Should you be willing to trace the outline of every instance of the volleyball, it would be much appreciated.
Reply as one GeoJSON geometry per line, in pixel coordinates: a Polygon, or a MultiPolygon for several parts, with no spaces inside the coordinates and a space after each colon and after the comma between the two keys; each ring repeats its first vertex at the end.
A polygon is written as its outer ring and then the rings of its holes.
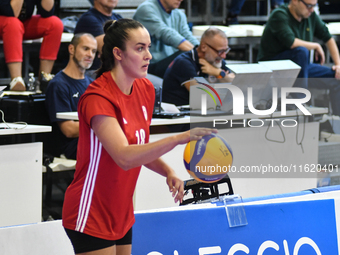
{"type": "Polygon", "coordinates": [[[206,183],[211,183],[216,182],[220,180],[225,177],[232,165],[233,159],[233,154],[231,149],[227,142],[220,136],[213,133],[209,135],[203,136],[201,140],[188,142],[184,150],[184,164],[188,172],[192,177],[198,181],[206,183]]]}

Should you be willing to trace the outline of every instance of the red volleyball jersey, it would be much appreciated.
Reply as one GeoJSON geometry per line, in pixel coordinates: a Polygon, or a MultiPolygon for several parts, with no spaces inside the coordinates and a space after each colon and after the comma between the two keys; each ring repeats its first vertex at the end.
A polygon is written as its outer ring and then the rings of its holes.
{"type": "Polygon", "coordinates": [[[97,237],[109,240],[116,240],[122,238],[135,222],[133,206],[133,194],[141,166],[126,171],[120,168],[109,155],[96,136],[90,125],[92,117],[99,115],[104,115],[116,118],[128,140],[129,144],[141,144],[149,142],[149,128],[152,116],[155,96],[155,89],[148,79],[135,79],[130,96],[123,94],[111,76],[110,72],[106,72],[91,84],[81,98],[78,105],[79,123],[79,137],[76,169],[74,179],[66,191],[63,209],[63,224],[65,228],[71,229],[97,237]]]}

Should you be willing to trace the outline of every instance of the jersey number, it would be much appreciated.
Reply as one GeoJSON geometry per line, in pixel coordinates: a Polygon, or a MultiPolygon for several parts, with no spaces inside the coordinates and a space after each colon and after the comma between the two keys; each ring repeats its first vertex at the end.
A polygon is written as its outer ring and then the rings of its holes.
{"type": "Polygon", "coordinates": [[[137,144],[145,144],[145,133],[144,129],[140,129],[139,132],[137,129],[135,134],[137,139],[137,144]]]}

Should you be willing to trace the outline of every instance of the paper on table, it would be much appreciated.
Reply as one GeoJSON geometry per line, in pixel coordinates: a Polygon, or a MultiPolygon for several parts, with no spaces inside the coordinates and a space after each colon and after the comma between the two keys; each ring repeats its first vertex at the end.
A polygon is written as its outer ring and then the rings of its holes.
{"type": "Polygon", "coordinates": [[[171,113],[180,113],[179,109],[173,104],[166,103],[162,102],[161,105],[161,107],[164,112],[171,113]]]}

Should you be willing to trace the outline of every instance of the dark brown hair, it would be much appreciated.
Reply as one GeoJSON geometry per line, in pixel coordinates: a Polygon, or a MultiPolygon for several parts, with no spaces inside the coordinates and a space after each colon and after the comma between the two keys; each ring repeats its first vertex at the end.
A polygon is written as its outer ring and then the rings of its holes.
{"type": "Polygon", "coordinates": [[[124,51],[126,48],[126,42],[129,38],[129,30],[141,28],[145,27],[139,22],[132,19],[120,19],[118,20],[111,20],[106,22],[104,26],[104,34],[105,32],[104,40],[104,44],[102,48],[101,60],[102,64],[100,68],[97,71],[96,77],[100,76],[105,72],[110,70],[114,67],[115,61],[113,54],[113,49],[116,47],[124,51]]]}

